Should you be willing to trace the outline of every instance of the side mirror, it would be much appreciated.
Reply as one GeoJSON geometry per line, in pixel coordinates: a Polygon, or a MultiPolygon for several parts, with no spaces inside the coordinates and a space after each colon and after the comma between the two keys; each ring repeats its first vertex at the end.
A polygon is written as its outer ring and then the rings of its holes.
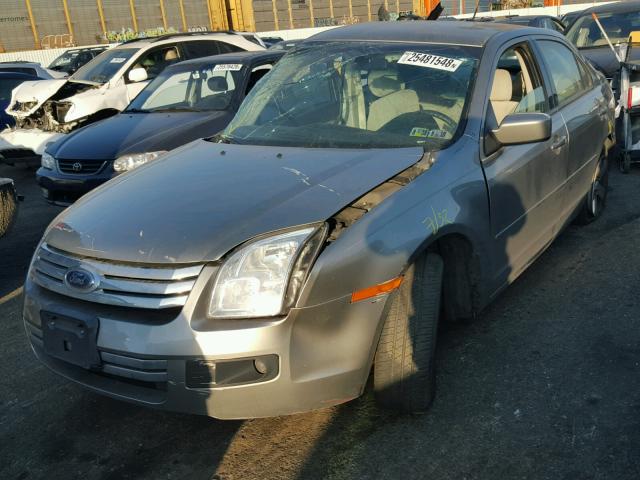
{"type": "Polygon", "coordinates": [[[491,131],[485,140],[487,140],[489,153],[493,153],[502,146],[514,145],[532,143],[545,141],[549,139],[551,135],[552,124],[550,115],[543,113],[515,113],[506,116],[498,128],[491,131]]]}
{"type": "Polygon", "coordinates": [[[149,78],[145,69],[141,67],[137,67],[139,68],[134,68],[128,72],[128,80],[133,83],[135,83],[145,81],[149,78]]]}

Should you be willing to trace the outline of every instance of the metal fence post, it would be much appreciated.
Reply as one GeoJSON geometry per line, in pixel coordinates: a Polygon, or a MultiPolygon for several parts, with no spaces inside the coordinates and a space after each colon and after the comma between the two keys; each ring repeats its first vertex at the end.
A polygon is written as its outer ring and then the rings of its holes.
{"type": "Polygon", "coordinates": [[[183,32],[187,32],[188,28],[187,26],[187,22],[184,7],[183,0],[179,0],[179,5],[182,23],[183,28],[183,32]]]}
{"type": "Polygon", "coordinates": [[[135,5],[134,0],[129,0],[130,9],[134,31],[137,33],[138,31],[138,25],[136,15],[135,5]]]}
{"type": "Polygon", "coordinates": [[[162,21],[163,23],[163,27],[165,31],[168,29],[165,7],[164,6],[164,0],[159,0],[159,3],[162,21]]]}
{"type": "Polygon", "coordinates": [[[272,0],[272,7],[274,18],[274,22],[275,30],[279,30],[279,23],[277,5],[276,0],[272,0]]]}
{"type": "Polygon", "coordinates": [[[101,0],[96,0],[98,11],[100,21],[103,32],[104,35],[106,40],[108,41],[107,35],[107,31],[102,2],[101,0]]]}
{"type": "Polygon", "coordinates": [[[62,0],[63,7],[66,21],[69,35],[70,35],[73,40],[74,38],[74,33],[67,1],[68,0],[62,0]]]}
{"type": "Polygon", "coordinates": [[[30,22],[30,24],[34,40],[35,48],[39,49],[41,48],[37,30],[36,25],[31,6],[30,0],[25,0],[27,10],[30,22]]]}

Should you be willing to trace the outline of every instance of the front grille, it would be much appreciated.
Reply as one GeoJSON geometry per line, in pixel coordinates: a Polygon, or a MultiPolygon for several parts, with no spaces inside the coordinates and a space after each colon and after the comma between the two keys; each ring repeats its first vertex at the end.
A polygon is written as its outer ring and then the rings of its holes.
{"type": "Polygon", "coordinates": [[[111,305],[149,309],[164,309],[184,306],[204,265],[158,266],[121,264],[75,256],[43,244],[37,252],[30,274],[34,282],[42,287],[60,294],[83,300],[111,305]],[[79,268],[95,276],[95,285],[93,290],[85,293],[69,286],[64,279],[68,271],[79,268]]]}
{"type": "Polygon", "coordinates": [[[103,160],[62,160],[58,159],[58,167],[61,172],[70,174],[89,175],[97,173],[102,169],[107,162],[103,160]]]}

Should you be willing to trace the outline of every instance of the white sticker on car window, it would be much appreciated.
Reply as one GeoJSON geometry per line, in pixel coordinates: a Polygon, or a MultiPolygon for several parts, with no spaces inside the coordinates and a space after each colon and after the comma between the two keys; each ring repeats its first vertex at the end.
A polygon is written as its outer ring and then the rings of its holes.
{"type": "Polygon", "coordinates": [[[126,58],[120,57],[114,57],[114,58],[110,60],[110,63],[121,64],[119,63],[124,63],[126,60],[126,58]]]}
{"type": "Polygon", "coordinates": [[[237,71],[241,70],[243,65],[241,64],[219,64],[214,67],[214,71],[237,71]]]}
{"type": "Polygon", "coordinates": [[[431,54],[407,51],[400,58],[397,63],[401,64],[412,65],[454,72],[462,64],[462,60],[455,59],[431,54]]]}
{"type": "Polygon", "coordinates": [[[410,131],[410,136],[416,137],[431,138],[444,138],[447,136],[447,132],[443,130],[437,129],[428,129],[419,127],[415,127],[410,131]]]}

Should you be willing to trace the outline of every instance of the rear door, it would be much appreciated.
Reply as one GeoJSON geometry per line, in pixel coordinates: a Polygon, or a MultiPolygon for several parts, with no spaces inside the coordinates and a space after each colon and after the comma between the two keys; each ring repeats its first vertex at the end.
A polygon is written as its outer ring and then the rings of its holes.
{"type": "Polygon", "coordinates": [[[496,265],[497,285],[510,282],[549,244],[558,228],[558,220],[563,209],[562,204],[567,167],[567,133],[563,118],[559,112],[550,112],[548,100],[548,91],[539,63],[529,42],[521,41],[504,47],[494,68],[494,84],[487,104],[484,131],[485,138],[508,114],[530,112],[549,113],[552,120],[552,134],[550,140],[528,144],[504,146],[492,153],[487,151],[487,141],[484,142],[485,155],[482,162],[489,191],[492,232],[497,245],[503,245],[504,250],[500,256],[502,264],[496,265]]]}
{"type": "Polygon", "coordinates": [[[568,129],[569,141],[567,168],[567,183],[564,216],[570,215],[584,198],[590,187],[607,133],[607,102],[601,90],[586,67],[570,48],[559,39],[546,38],[536,40],[537,51],[545,66],[545,74],[551,90],[550,101],[552,112],[560,112],[568,129]]]}

